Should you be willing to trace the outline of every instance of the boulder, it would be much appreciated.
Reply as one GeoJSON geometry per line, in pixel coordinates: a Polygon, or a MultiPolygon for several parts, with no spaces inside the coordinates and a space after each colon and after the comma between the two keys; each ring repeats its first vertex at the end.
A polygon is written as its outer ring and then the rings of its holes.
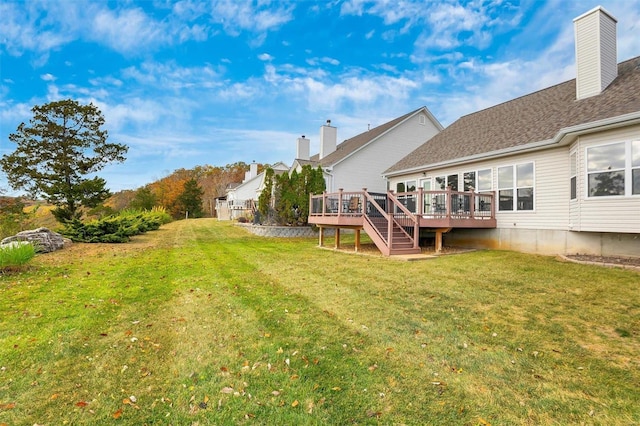
{"type": "Polygon", "coordinates": [[[17,241],[27,241],[33,243],[37,252],[46,253],[55,251],[64,248],[64,239],[61,235],[46,228],[42,227],[34,230],[22,231],[15,235],[4,239],[0,242],[0,245],[10,244],[17,241]]]}

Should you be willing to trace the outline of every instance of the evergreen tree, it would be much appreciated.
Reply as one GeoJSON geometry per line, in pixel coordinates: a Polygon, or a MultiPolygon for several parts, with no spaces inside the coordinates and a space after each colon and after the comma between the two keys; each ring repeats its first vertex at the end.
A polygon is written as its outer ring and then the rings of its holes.
{"type": "Polygon", "coordinates": [[[105,121],[99,109],[92,104],[82,105],[76,101],[69,99],[32,107],[33,116],[28,126],[21,122],[16,132],[9,135],[9,140],[17,145],[17,149],[11,154],[5,155],[0,159],[0,166],[5,173],[12,188],[25,190],[34,198],[42,194],[48,202],[56,206],[52,212],[58,221],[65,222],[81,216],[81,206],[96,207],[110,196],[105,180],[99,177],[87,178],[111,162],[123,162],[128,148],[123,144],[107,143],[108,131],[101,129],[105,121]]]}
{"type": "Polygon", "coordinates": [[[196,218],[202,217],[204,213],[202,205],[203,205],[202,197],[204,192],[195,179],[192,178],[185,182],[183,191],[178,198],[178,204],[182,207],[185,212],[188,212],[188,216],[196,218]]]}
{"type": "Polygon", "coordinates": [[[258,199],[258,211],[262,216],[267,223],[271,218],[272,199],[274,182],[274,178],[275,172],[270,166],[265,171],[265,179],[264,188],[260,195],[258,199]]]}
{"type": "Polygon", "coordinates": [[[135,193],[133,200],[130,203],[128,207],[141,210],[152,210],[154,206],[156,206],[158,202],[158,198],[151,190],[147,185],[138,189],[135,193]]]}

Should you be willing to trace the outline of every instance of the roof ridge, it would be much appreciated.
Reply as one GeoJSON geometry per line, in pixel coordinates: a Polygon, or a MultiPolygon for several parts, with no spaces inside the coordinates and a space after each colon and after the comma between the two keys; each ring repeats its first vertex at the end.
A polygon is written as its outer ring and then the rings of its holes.
{"type": "MultiPolygon", "coordinates": [[[[470,116],[490,110],[511,103],[518,101],[524,98],[528,97],[547,91],[551,90],[559,86],[571,83],[575,83],[576,78],[568,80],[528,93],[522,95],[482,109],[461,116],[457,119],[470,116]]],[[[626,66],[635,60],[640,60],[640,55],[632,58],[622,61],[617,64],[618,72],[622,68],[626,66]]],[[[618,77],[621,75],[618,73],[618,77]]],[[[640,63],[637,65],[640,66],[640,63]]],[[[609,85],[613,84],[613,82],[609,85]]]]}

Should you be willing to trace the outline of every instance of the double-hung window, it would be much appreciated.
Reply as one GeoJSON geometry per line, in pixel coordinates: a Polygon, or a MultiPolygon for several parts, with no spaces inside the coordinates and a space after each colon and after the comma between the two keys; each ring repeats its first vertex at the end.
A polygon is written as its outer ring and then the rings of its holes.
{"type": "Polygon", "coordinates": [[[621,142],[591,147],[586,149],[587,175],[587,196],[591,198],[596,197],[636,195],[640,195],[640,140],[636,141],[621,142]]]}
{"type": "Polygon", "coordinates": [[[500,211],[526,211],[534,209],[534,162],[520,164],[500,167],[498,169],[498,206],[500,211]]]}

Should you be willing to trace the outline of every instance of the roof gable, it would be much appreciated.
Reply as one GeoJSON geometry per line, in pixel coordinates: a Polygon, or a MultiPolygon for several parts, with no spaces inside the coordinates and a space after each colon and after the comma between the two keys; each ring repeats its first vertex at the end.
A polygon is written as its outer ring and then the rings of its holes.
{"type": "Polygon", "coordinates": [[[309,161],[313,164],[317,164],[323,166],[330,166],[338,163],[368,144],[374,141],[409,118],[420,112],[425,112],[430,120],[437,128],[441,130],[442,126],[433,116],[426,107],[421,107],[402,116],[348,139],[337,145],[336,150],[323,158],[319,160],[319,154],[312,156],[309,161]]]}
{"type": "Polygon", "coordinates": [[[454,162],[459,159],[520,147],[534,143],[552,140],[564,129],[640,111],[640,56],[618,64],[618,77],[599,95],[576,101],[576,87],[574,79],[462,117],[387,170],[386,174],[419,168],[446,162],[454,162]]]}

